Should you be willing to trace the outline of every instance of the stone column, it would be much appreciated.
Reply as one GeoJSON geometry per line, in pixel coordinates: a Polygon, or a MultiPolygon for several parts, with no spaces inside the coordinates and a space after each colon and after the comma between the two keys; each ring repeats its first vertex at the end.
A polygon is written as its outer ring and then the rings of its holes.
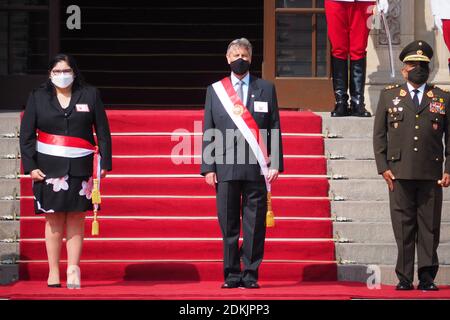
{"type": "Polygon", "coordinates": [[[367,109],[375,113],[381,90],[388,85],[404,82],[400,72],[402,64],[398,57],[404,46],[415,39],[415,1],[403,0],[389,0],[390,7],[387,17],[393,44],[393,55],[395,74],[395,78],[391,78],[389,51],[388,49],[387,40],[383,25],[380,21],[372,31],[369,40],[367,59],[368,59],[367,67],[366,98],[367,109]]]}
{"type": "Polygon", "coordinates": [[[432,15],[430,0],[421,0],[416,2],[416,19],[419,23],[415,24],[415,31],[418,38],[422,38],[431,44],[434,50],[434,56],[432,60],[432,65],[433,71],[429,81],[443,88],[450,89],[450,77],[448,65],[449,51],[445,44],[442,34],[434,28],[434,19],[432,15]]]}

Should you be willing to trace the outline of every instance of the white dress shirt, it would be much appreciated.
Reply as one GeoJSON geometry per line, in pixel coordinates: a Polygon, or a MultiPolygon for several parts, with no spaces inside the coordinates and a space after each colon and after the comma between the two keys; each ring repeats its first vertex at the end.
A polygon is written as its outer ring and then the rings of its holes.
{"type": "Polygon", "coordinates": [[[250,73],[248,72],[246,76],[242,79],[237,78],[233,72],[231,74],[231,81],[234,88],[237,93],[238,87],[238,82],[241,81],[243,82],[242,86],[243,92],[243,101],[242,101],[245,107],[247,104],[248,92],[250,77],[250,73]]]}
{"type": "MultiPolygon", "coordinates": [[[[418,96],[419,102],[419,104],[421,104],[423,96],[425,89],[426,83],[422,85],[416,89],[419,90],[418,96]]],[[[407,82],[407,86],[412,99],[414,98],[415,94],[414,90],[416,90],[409,82],[407,82]]]]}

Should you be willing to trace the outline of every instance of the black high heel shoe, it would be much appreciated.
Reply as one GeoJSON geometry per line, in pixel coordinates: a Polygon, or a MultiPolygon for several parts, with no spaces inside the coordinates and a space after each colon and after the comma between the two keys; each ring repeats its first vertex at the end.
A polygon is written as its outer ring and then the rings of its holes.
{"type": "Polygon", "coordinates": [[[61,288],[62,287],[61,284],[48,284],[48,287],[51,288],[61,288]]]}

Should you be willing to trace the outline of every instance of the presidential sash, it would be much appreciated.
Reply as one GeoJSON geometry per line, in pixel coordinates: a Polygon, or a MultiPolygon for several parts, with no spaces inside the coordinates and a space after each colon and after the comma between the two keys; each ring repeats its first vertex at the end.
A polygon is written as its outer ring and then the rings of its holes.
{"type": "Polygon", "coordinates": [[[238,96],[228,76],[212,85],[214,90],[222,104],[225,110],[241,133],[249,145],[259,164],[261,171],[264,176],[267,190],[267,195],[268,209],[266,223],[268,227],[274,226],[274,220],[271,202],[271,185],[268,179],[269,170],[268,165],[269,159],[267,153],[267,148],[258,126],[253,117],[249,111],[238,96]]]}
{"type": "Polygon", "coordinates": [[[100,191],[101,169],[101,157],[99,153],[98,146],[94,146],[88,141],[81,138],[68,136],[57,135],[51,134],[38,130],[37,134],[38,134],[36,146],[37,152],[48,155],[69,158],[80,158],[92,154],[94,155],[93,168],[93,181],[92,202],[94,206],[94,220],[92,226],[92,235],[99,235],[99,225],[97,220],[98,206],[101,202],[100,191]]]}

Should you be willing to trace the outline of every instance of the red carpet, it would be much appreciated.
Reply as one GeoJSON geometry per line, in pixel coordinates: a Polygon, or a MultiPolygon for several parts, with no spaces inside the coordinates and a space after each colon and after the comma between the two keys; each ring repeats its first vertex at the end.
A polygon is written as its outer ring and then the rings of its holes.
{"type": "Polygon", "coordinates": [[[257,290],[237,289],[226,290],[220,289],[221,282],[215,281],[190,282],[173,280],[174,281],[156,281],[148,282],[126,281],[99,281],[86,282],[82,290],[50,289],[43,286],[42,282],[30,281],[22,281],[12,286],[6,287],[0,287],[0,298],[5,297],[16,300],[28,299],[73,300],[105,300],[123,299],[132,300],[259,300],[338,300],[361,299],[450,299],[450,287],[443,287],[437,292],[424,292],[416,290],[407,292],[398,292],[391,286],[382,286],[380,290],[371,290],[361,283],[328,281],[318,282],[274,281],[267,282],[261,281],[261,289],[257,290]]]}
{"type": "MultiPolygon", "coordinates": [[[[266,288],[249,296],[242,290],[226,293],[216,290],[222,278],[222,241],[216,214],[214,189],[206,185],[199,173],[200,136],[189,134],[201,132],[202,111],[108,111],[113,136],[114,170],[102,183],[103,204],[100,214],[100,237],[94,238],[89,235],[91,218],[86,221],[86,236],[81,265],[84,290],[70,294],[70,298],[131,298],[145,299],[172,298],[205,298],[211,295],[220,298],[298,298],[307,293],[297,294],[304,281],[336,281],[337,275],[328,190],[328,183],[321,124],[321,118],[310,112],[281,112],[286,171],[273,186],[273,205],[276,216],[276,228],[268,228],[264,260],[260,270],[260,278],[266,288]],[[173,162],[170,157],[178,139],[172,139],[170,133],[175,130],[185,134],[178,137],[189,143],[186,153],[177,153],[173,162]],[[176,281],[181,286],[179,290],[171,284],[164,281],[176,281]],[[194,282],[193,290],[189,291],[187,282],[194,282]],[[181,164],[175,161],[185,159],[181,164]]],[[[20,282],[9,288],[9,298],[68,298],[66,290],[49,292],[44,288],[48,270],[44,240],[44,217],[34,217],[30,178],[22,178],[21,183],[21,199],[20,282]]],[[[66,260],[66,252],[62,249],[62,259],[66,260]]],[[[61,274],[65,275],[63,262],[61,274]]],[[[337,294],[323,294],[330,297],[337,294]]],[[[311,297],[321,292],[311,293],[311,297]]]]}

